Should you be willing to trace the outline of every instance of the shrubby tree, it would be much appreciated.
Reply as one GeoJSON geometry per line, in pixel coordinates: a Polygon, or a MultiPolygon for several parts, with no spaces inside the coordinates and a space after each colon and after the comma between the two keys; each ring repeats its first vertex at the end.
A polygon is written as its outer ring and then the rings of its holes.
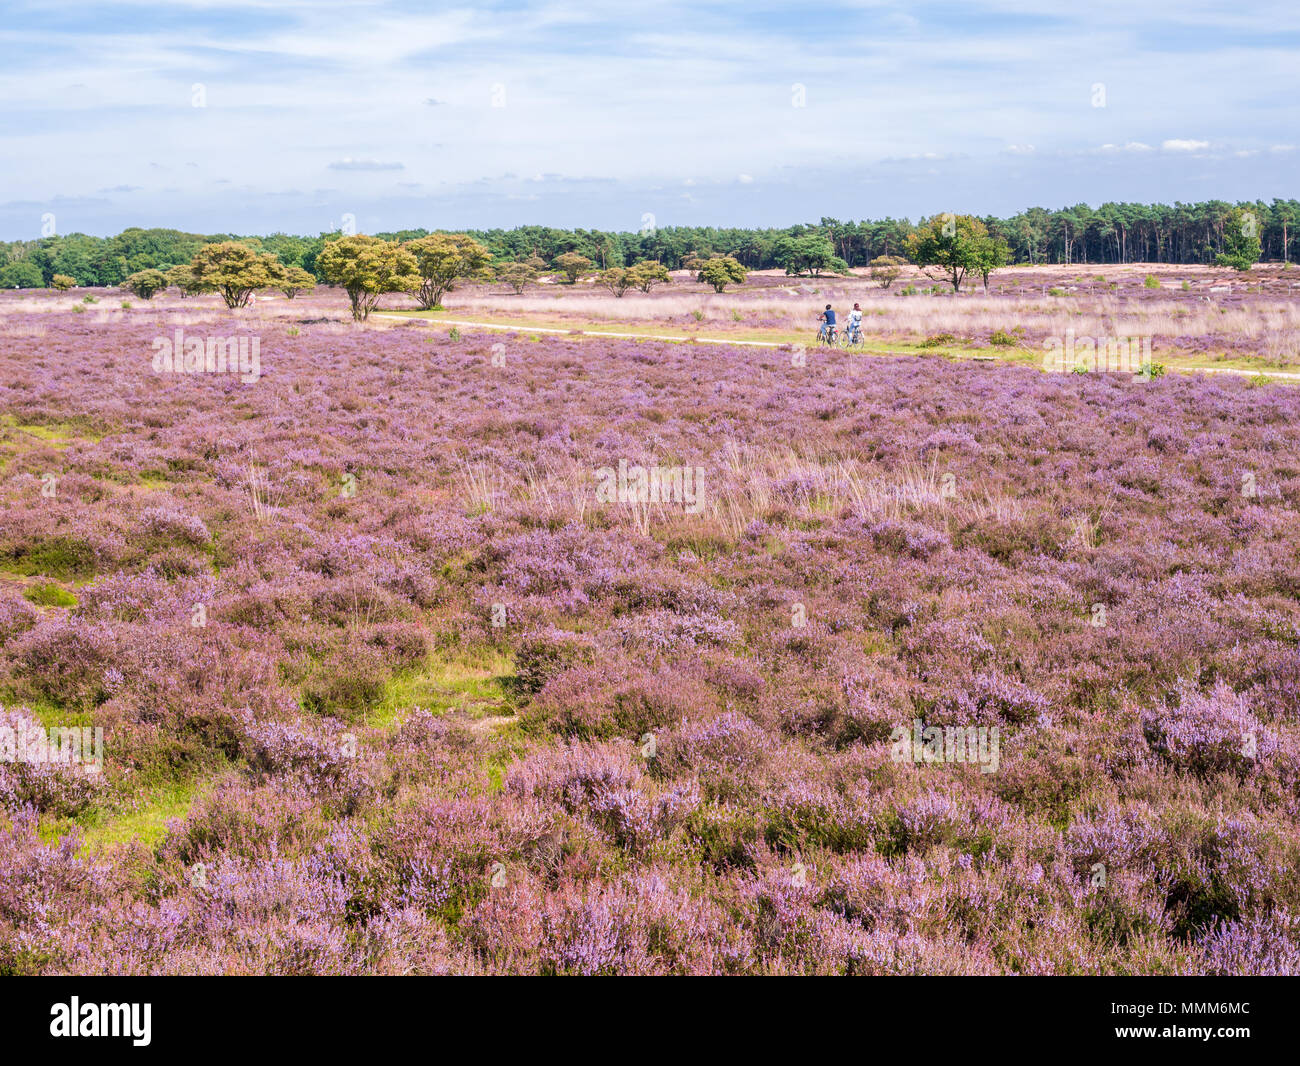
{"type": "Polygon", "coordinates": [[[300,267],[294,266],[283,267],[283,276],[280,280],[278,286],[287,298],[291,300],[301,291],[311,292],[315,288],[316,282],[314,276],[300,267]]]}
{"type": "Polygon", "coordinates": [[[252,293],[279,283],[283,276],[284,268],[276,257],[235,241],[224,241],[207,245],[200,249],[190,264],[190,273],[197,288],[190,291],[216,291],[221,295],[227,307],[233,309],[246,306],[252,293]]]}
{"type": "Polygon", "coordinates": [[[465,279],[485,276],[491,256],[487,248],[466,234],[432,234],[408,242],[402,247],[414,257],[420,282],[412,294],[421,308],[425,310],[440,309],[442,296],[453,289],[456,282],[465,279]]]}
{"type": "Polygon", "coordinates": [[[722,293],[728,283],[743,284],[747,276],[745,269],[733,256],[718,256],[705,261],[698,271],[697,280],[712,286],[715,292],[722,293]]]}
{"type": "Polygon", "coordinates": [[[61,292],[67,291],[75,286],[76,282],[74,278],[64,274],[57,273],[52,276],[50,287],[61,292]]]}
{"type": "Polygon", "coordinates": [[[1223,235],[1223,252],[1216,256],[1217,265],[1230,267],[1240,272],[1249,271],[1261,255],[1261,243],[1258,232],[1258,219],[1254,212],[1238,208],[1233,210],[1225,221],[1223,235]]]}
{"type": "Polygon", "coordinates": [[[871,279],[877,283],[882,289],[887,289],[901,274],[901,268],[907,261],[901,257],[895,256],[880,256],[871,260],[869,264],[869,272],[871,279]]]}
{"type": "Polygon", "coordinates": [[[134,295],[142,299],[151,300],[157,293],[165,290],[169,283],[165,274],[159,270],[151,268],[130,274],[120,287],[129,291],[134,295]]]}
{"type": "Polygon", "coordinates": [[[597,277],[597,284],[607,289],[617,297],[623,297],[628,290],[634,286],[634,279],[628,269],[621,267],[614,267],[601,272],[597,277]]]}
{"type": "Polygon", "coordinates": [[[375,237],[357,234],[327,242],[315,260],[317,268],[327,280],[344,288],[348,294],[354,319],[360,321],[366,319],[384,293],[412,292],[421,286],[421,280],[414,255],[400,245],[375,237]]]}
{"type": "Polygon", "coordinates": [[[538,277],[537,269],[528,262],[520,263],[507,262],[497,265],[493,272],[496,280],[507,285],[517,294],[523,294],[528,284],[536,281],[538,277]]]}
{"type": "Polygon", "coordinates": [[[672,279],[668,270],[657,260],[645,260],[628,269],[628,274],[632,281],[632,285],[647,295],[657,283],[671,283],[672,279]]]}
{"type": "Polygon", "coordinates": [[[565,279],[566,283],[575,284],[580,276],[590,271],[593,265],[592,261],[586,257],[573,252],[567,252],[558,256],[553,260],[552,265],[565,279]]]}

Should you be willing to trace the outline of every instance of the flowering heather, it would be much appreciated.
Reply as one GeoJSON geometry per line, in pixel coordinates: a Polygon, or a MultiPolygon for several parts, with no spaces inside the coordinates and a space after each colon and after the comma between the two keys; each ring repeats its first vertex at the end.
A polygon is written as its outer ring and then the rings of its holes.
{"type": "MultiPolygon", "coordinates": [[[[928,974],[1300,974],[1300,389],[1225,377],[1044,374],[1024,366],[787,350],[462,330],[382,319],[355,327],[336,292],[227,312],[202,298],[75,315],[70,298],[0,295],[0,727],[16,732],[103,729],[103,768],[25,760],[0,737],[0,972],[23,974],[213,973],[928,974]],[[260,375],[155,373],[152,342],[175,333],[259,337],[260,375]],[[896,758],[890,734],[915,727],[996,735],[997,763],[896,758]],[[601,469],[692,470],[692,497],[598,494],[601,469]]],[[[990,316],[993,301],[1051,303],[1028,294],[927,301],[990,316]]],[[[1279,316],[1247,306],[1221,317],[1255,318],[1244,347],[1259,347],[1279,316]]],[[[1207,306],[1169,292],[1159,298],[1192,323],[1207,306]]],[[[823,301],[769,284],[751,299],[823,301]]],[[[1027,317],[1035,336],[1059,326],[1047,309],[1027,317]]]]}

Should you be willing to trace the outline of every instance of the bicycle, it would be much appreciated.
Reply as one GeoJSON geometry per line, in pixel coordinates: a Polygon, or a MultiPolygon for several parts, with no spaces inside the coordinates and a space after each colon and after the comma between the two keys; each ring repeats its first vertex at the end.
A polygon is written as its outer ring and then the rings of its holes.
{"type": "Polygon", "coordinates": [[[854,328],[851,326],[840,335],[839,343],[842,348],[861,348],[864,344],[864,336],[860,328],[854,328]]]}
{"type": "Polygon", "coordinates": [[[823,345],[829,347],[837,346],[839,334],[836,326],[823,324],[819,329],[817,341],[819,345],[823,345]]]}

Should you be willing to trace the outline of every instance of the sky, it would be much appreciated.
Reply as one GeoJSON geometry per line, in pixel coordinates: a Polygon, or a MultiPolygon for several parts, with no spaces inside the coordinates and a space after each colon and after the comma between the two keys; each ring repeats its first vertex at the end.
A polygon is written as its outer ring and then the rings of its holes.
{"type": "Polygon", "coordinates": [[[744,2],[551,0],[464,4],[389,0],[185,0],[76,3],[53,0],[6,0],[0,11],[0,240],[31,239],[54,232],[110,235],[130,226],[167,226],[206,234],[510,227],[523,224],[627,230],[674,225],[775,226],[834,218],[920,217],[942,212],[1010,215],[1029,206],[1300,197],[1300,5],[1293,0],[1070,0],[744,2]]]}

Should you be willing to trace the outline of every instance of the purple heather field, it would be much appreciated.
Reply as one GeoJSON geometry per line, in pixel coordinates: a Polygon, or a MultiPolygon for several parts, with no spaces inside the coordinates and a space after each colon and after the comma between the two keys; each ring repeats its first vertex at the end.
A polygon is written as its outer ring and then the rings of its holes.
{"type": "Polygon", "coordinates": [[[0,294],[0,697],[7,736],[102,736],[102,757],[91,763],[0,760],[0,973],[13,974],[1283,974],[1300,972],[1300,398],[1297,386],[1223,375],[1046,374],[1029,365],[825,352],[484,331],[386,319],[353,324],[337,291],[228,312],[214,298],[86,305],[0,294]],[[158,341],[186,335],[257,340],[257,374],[155,372],[158,341]],[[650,502],[604,491],[618,467],[666,470],[674,498],[650,502]]]}

